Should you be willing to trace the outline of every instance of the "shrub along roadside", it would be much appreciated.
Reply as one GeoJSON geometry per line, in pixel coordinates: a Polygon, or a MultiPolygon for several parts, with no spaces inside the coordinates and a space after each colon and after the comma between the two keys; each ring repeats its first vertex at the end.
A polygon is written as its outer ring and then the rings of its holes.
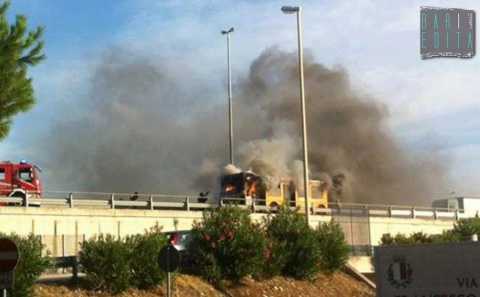
{"type": "Polygon", "coordinates": [[[348,258],[349,248],[345,240],[344,234],[339,224],[332,222],[320,224],[318,228],[314,230],[306,224],[304,216],[295,211],[288,208],[282,207],[277,214],[269,216],[265,221],[265,226],[268,243],[264,268],[264,275],[268,277],[279,275],[289,276],[300,279],[311,279],[320,271],[328,273],[332,273],[344,266],[348,258]]]}
{"type": "Polygon", "coordinates": [[[332,273],[338,270],[344,266],[348,259],[350,249],[345,240],[345,236],[340,225],[332,220],[331,222],[320,224],[316,231],[317,237],[319,241],[321,254],[321,270],[327,273],[332,273]]]}
{"type": "Polygon", "coordinates": [[[309,279],[314,277],[320,270],[320,265],[321,255],[320,244],[315,231],[306,224],[304,216],[286,207],[282,207],[276,215],[269,216],[265,224],[267,238],[270,245],[266,255],[265,275],[270,276],[281,275],[293,277],[299,279],[309,279]]]}
{"type": "Polygon", "coordinates": [[[197,269],[196,273],[200,274],[206,280],[222,288],[224,280],[229,280],[234,282],[238,282],[244,277],[248,275],[255,275],[260,273],[263,263],[263,254],[266,243],[265,238],[260,226],[253,223],[250,218],[248,211],[232,206],[228,206],[215,210],[204,212],[202,221],[195,224],[192,230],[192,237],[188,247],[188,253],[194,262],[197,269]]]}
{"type": "Polygon", "coordinates": [[[21,236],[13,234],[9,235],[0,234],[0,238],[9,238],[15,242],[19,250],[20,258],[15,270],[15,281],[12,290],[8,290],[8,296],[15,297],[27,297],[33,295],[33,286],[43,271],[51,267],[50,257],[42,255],[43,246],[40,238],[32,234],[25,236],[21,236]]]}
{"type": "Polygon", "coordinates": [[[161,229],[157,225],[142,235],[136,235],[127,237],[123,239],[116,238],[110,235],[96,237],[82,243],[82,248],[80,254],[80,262],[86,275],[87,284],[94,289],[106,290],[113,293],[120,293],[131,287],[136,287],[141,289],[145,289],[153,287],[157,285],[163,280],[165,275],[159,266],[157,261],[158,255],[162,247],[167,243],[167,239],[166,235],[161,233],[161,229]]]}
{"type": "Polygon", "coordinates": [[[131,256],[132,252],[129,245],[123,239],[117,239],[110,235],[100,235],[99,237],[88,240],[82,243],[82,248],[80,254],[80,262],[86,275],[87,284],[93,289],[98,290],[106,290],[115,293],[119,293],[130,287],[132,278],[130,268],[131,256]]]}
{"type": "Polygon", "coordinates": [[[132,252],[130,260],[131,276],[131,281],[134,286],[141,289],[148,289],[154,287],[163,281],[166,275],[158,264],[158,256],[162,247],[167,244],[167,236],[161,233],[161,228],[155,226],[148,231],[143,235],[137,235],[127,238],[127,242],[132,252]]]}

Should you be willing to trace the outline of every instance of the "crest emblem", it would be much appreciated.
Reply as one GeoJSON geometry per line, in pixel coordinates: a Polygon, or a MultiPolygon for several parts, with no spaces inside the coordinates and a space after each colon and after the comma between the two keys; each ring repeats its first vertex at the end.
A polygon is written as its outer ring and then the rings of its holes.
{"type": "Polygon", "coordinates": [[[412,277],[413,271],[410,265],[406,262],[405,258],[401,257],[397,257],[393,259],[393,263],[390,264],[387,271],[387,279],[392,286],[398,289],[402,288],[406,288],[412,281],[412,277]]]}

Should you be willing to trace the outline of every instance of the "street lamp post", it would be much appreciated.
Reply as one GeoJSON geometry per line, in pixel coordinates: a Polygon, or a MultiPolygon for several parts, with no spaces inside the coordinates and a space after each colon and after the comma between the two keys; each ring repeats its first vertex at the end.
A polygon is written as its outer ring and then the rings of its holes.
{"type": "Polygon", "coordinates": [[[300,94],[301,105],[302,123],[303,152],[303,165],[304,187],[305,211],[306,221],[308,225],[310,222],[310,208],[308,188],[309,186],[308,146],[307,137],[307,128],[305,106],[304,83],[303,51],[302,22],[302,8],[299,6],[284,6],[280,9],[286,14],[296,14],[297,18],[297,26],[298,48],[298,66],[299,72],[300,94]]]}
{"type": "Polygon", "coordinates": [[[228,30],[223,30],[221,31],[222,35],[226,35],[227,37],[227,68],[228,90],[228,110],[229,132],[229,154],[230,162],[233,166],[234,162],[233,153],[233,126],[232,103],[232,96],[231,75],[230,52],[230,35],[234,30],[233,26],[228,30]]]}

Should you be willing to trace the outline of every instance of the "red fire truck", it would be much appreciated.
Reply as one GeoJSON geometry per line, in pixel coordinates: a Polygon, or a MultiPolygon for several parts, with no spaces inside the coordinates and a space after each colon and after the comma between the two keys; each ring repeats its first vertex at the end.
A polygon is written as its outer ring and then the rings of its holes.
{"type": "Polygon", "coordinates": [[[0,196],[20,197],[25,198],[26,196],[34,198],[40,198],[42,191],[42,187],[39,174],[40,170],[36,165],[23,161],[19,163],[13,163],[8,161],[0,162],[0,196]]]}

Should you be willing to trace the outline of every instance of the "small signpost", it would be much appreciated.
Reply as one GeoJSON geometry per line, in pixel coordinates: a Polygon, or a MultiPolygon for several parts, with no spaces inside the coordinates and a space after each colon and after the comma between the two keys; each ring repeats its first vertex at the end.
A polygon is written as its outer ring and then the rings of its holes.
{"type": "Polygon", "coordinates": [[[167,297],[171,297],[171,272],[174,272],[178,267],[180,263],[180,256],[178,250],[170,243],[161,249],[158,259],[158,262],[161,269],[167,272],[167,297]]]}
{"type": "Polygon", "coordinates": [[[3,291],[3,297],[6,297],[7,290],[13,286],[14,278],[14,271],[19,259],[19,254],[18,249],[16,245],[12,240],[5,238],[0,238],[0,287],[3,291]]]}

